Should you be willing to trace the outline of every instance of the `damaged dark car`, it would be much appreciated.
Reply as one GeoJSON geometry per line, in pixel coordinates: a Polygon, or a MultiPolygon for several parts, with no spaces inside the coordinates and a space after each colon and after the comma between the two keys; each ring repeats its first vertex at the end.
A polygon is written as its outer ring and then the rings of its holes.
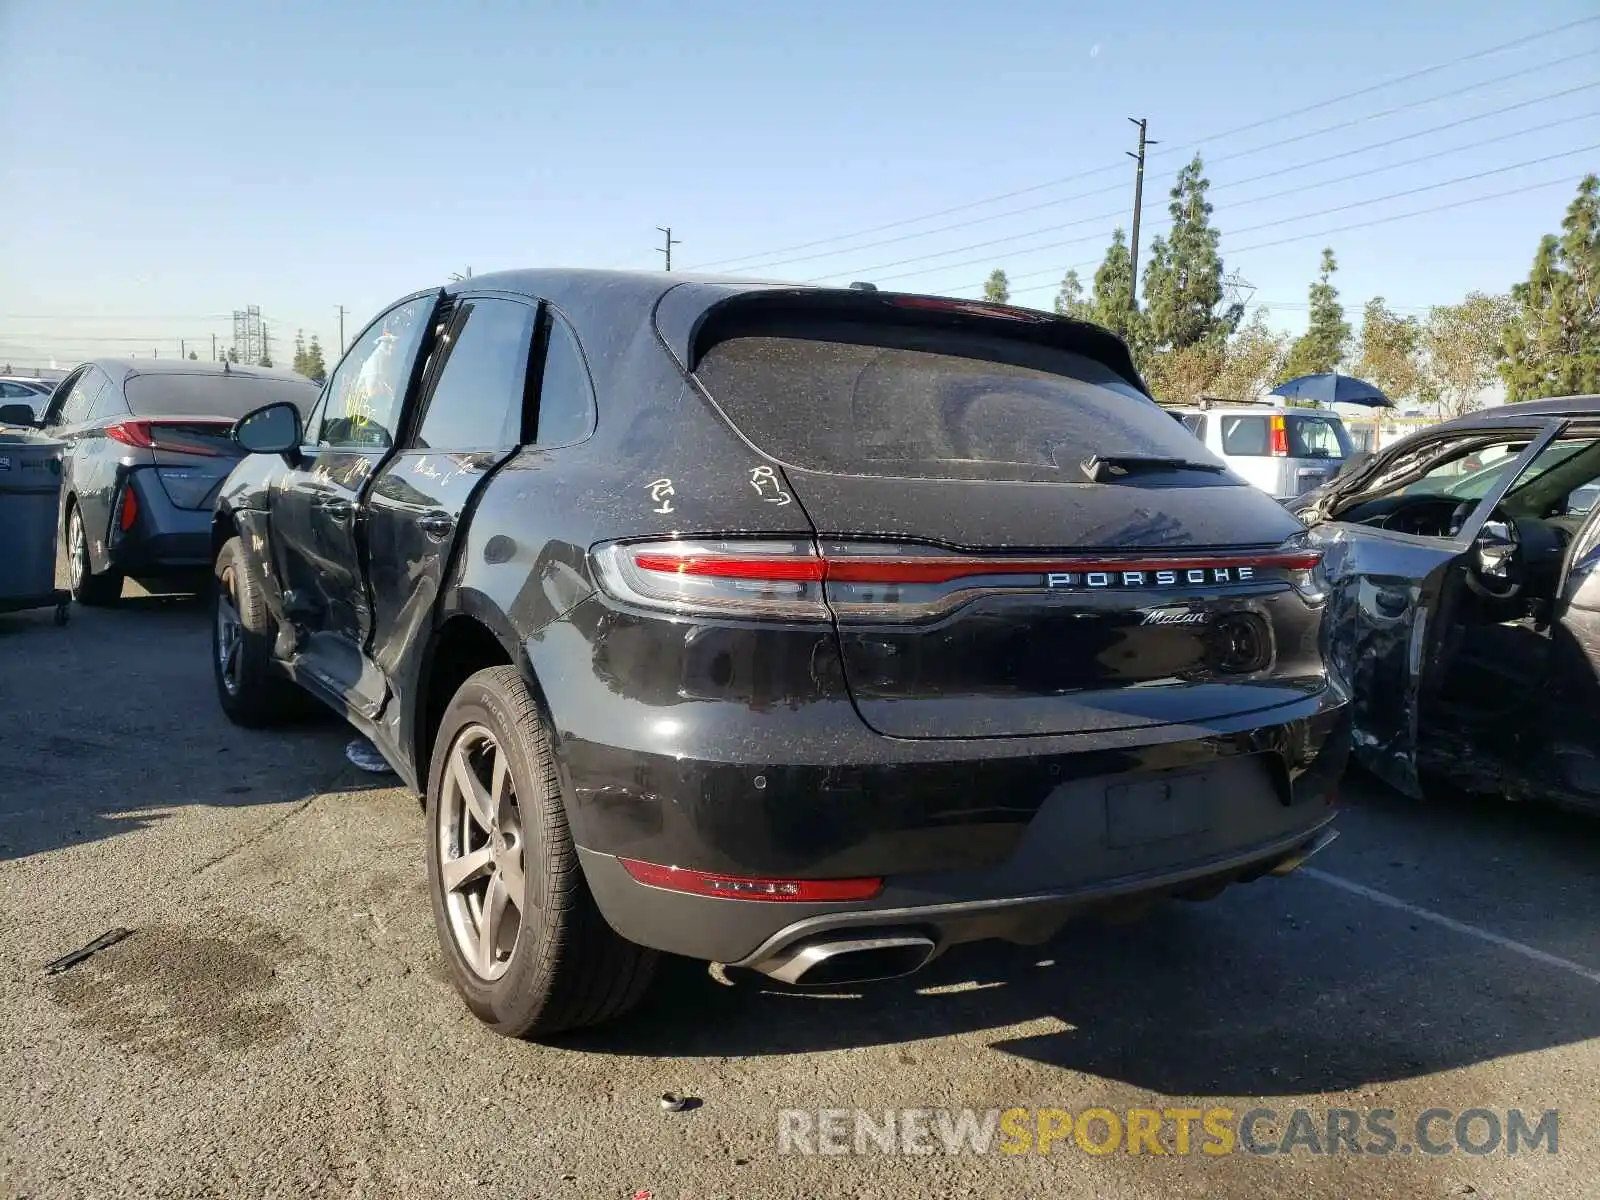
{"type": "Polygon", "coordinates": [[[294,712],[299,686],[343,714],[425,798],[430,890],[448,973],[474,1012],[501,1033],[543,1035],[611,1019],[638,1002],[660,951],[755,969],[787,983],[828,985],[909,972],[952,945],[991,937],[1036,944],[1080,911],[1213,896],[1231,884],[1289,872],[1332,840],[1333,797],[1349,751],[1345,692],[1322,658],[1325,585],[1301,524],[1234,475],[1153,404],[1122,341],[1097,327],[1027,310],[943,298],[607,272],[531,271],[488,276],[407,297],[358,335],[309,416],[280,403],[245,416],[232,434],[252,454],[229,477],[216,508],[215,670],[220,704],[232,721],[256,727],[294,712]]]}
{"type": "Polygon", "coordinates": [[[1582,396],[1499,406],[1429,428],[1371,457],[1289,506],[1311,529],[1333,588],[1328,617],[1332,656],[1352,684],[1355,758],[1380,778],[1414,797],[1436,784],[1518,799],[1542,799],[1600,815],[1600,505],[1600,396],[1582,396]]]}

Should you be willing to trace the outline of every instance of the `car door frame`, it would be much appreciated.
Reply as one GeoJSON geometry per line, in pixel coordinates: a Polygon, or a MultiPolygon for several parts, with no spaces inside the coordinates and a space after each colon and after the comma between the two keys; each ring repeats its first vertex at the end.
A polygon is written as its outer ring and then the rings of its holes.
{"type": "MultiPolygon", "coordinates": [[[[1431,441],[1473,440],[1487,434],[1512,438],[1527,436],[1529,441],[1497,484],[1487,490],[1453,538],[1427,537],[1327,518],[1310,528],[1310,540],[1322,553],[1329,591],[1324,623],[1325,656],[1350,689],[1354,755],[1366,768],[1408,796],[1423,795],[1418,759],[1420,714],[1454,605],[1455,570],[1472,551],[1485,523],[1532,461],[1572,423],[1564,418],[1550,418],[1500,429],[1452,430],[1431,441]]],[[[1332,501],[1342,505],[1364,493],[1354,489],[1332,501]]],[[[1391,448],[1408,454],[1427,441],[1391,448]]]]}
{"type": "MultiPolygon", "coordinates": [[[[436,356],[409,407],[392,455],[374,472],[374,485],[363,505],[369,508],[377,501],[376,488],[382,477],[390,475],[402,457],[415,455],[449,457],[470,453],[480,460],[467,468],[477,475],[447,535],[433,537],[442,547],[432,579],[435,591],[430,598],[414,592],[385,632],[374,622],[368,655],[375,668],[384,675],[395,701],[366,730],[391,761],[402,765],[421,781],[427,764],[414,762],[413,734],[427,654],[442,621],[440,607],[466,544],[466,532],[477,503],[492,477],[536,439],[539,389],[548,349],[545,323],[553,318],[549,303],[527,295],[488,289],[452,292],[449,323],[443,335],[451,340],[444,354],[436,356]],[[530,311],[532,324],[520,398],[520,424],[514,444],[495,447],[418,448],[414,445],[451,358],[471,303],[484,300],[512,302],[530,311]]],[[[441,509],[422,514],[420,518],[443,514],[441,509]]],[[[379,608],[374,596],[373,610],[375,618],[379,608]]],[[[421,563],[409,562],[413,570],[421,563]]]]}
{"type": "MultiPolygon", "coordinates": [[[[397,451],[433,364],[436,333],[441,318],[448,319],[446,289],[436,286],[416,291],[387,305],[357,333],[330,372],[310,413],[296,462],[276,474],[270,486],[274,528],[273,549],[274,562],[285,584],[283,600],[285,618],[294,630],[287,656],[291,673],[302,684],[353,719],[368,722],[378,717],[391,694],[386,680],[372,668],[368,648],[372,627],[372,610],[363,519],[365,498],[384,466],[397,451]],[[409,369],[388,445],[371,451],[322,445],[317,441],[334,384],[345,364],[371,331],[398,308],[432,296],[434,302],[409,369]],[[369,464],[357,486],[337,485],[348,494],[349,512],[337,550],[360,595],[351,599],[356,615],[355,637],[341,627],[301,629],[297,616],[303,619],[311,612],[304,598],[294,596],[294,583],[302,574],[291,562],[297,533],[289,531],[279,512],[293,513],[295,506],[284,504],[288,494],[311,491],[314,479],[328,480],[327,472],[317,473],[317,463],[331,452],[362,455],[369,464]],[[356,679],[342,678],[328,668],[335,651],[348,654],[360,670],[356,679]]],[[[309,509],[316,506],[315,498],[305,500],[309,509]]]]}

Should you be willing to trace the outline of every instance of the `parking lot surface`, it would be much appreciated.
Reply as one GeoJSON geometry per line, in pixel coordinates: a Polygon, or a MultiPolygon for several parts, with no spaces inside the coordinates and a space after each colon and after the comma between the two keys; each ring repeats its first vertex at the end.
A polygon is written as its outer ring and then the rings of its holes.
{"type": "Polygon", "coordinates": [[[442,979],[424,886],[421,820],[414,796],[345,763],[346,731],[333,720],[262,734],[225,723],[211,691],[206,609],[184,600],[141,597],[53,628],[47,612],[0,617],[0,1076],[0,1192],[9,1197],[187,1196],[540,1197],[962,1196],[1145,1197],[1584,1197],[1600,1191],[1600,824],[1540,810],[1454,797],[1423,805],[1351,779],[1338,843],[1303,874],[1232,890],[1211,904],[1173,905],[1136,924],[1077,926],[1049,946],[960,948],[910,979],[815,996],[674,962],[643,1012],[627,1023],[546,1046],[504,1041],[478,1026],[442,979]],[[779,1153],[780,1110],[1028,1109],[1082,1110],[1269,1108],[1251,1144],[1277,1144],[1300,1107],[1322,1128],[1328,1110],[1394,1110],[1402,1144],[1426,1109],[1559,1112],[1559,1142],[1509,1153],[1313,1153],[1303,1142],[1289,1154],[1090,1153],[1067,1135],[1045,1153],[819,1154],[779,1153]],[[56,976],[44,965],[116,927],[130,936],[56,976]],[[665,1091],[700,1102],[672,1113],[657,1102],[665,1091]]]}

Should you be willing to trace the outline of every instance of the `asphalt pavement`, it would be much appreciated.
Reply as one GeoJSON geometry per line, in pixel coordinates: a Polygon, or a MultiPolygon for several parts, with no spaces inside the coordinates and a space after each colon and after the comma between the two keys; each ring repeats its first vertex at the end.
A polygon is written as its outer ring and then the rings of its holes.
{"type": "Polygon", "coordinates": [[[817,995],[673,961],[643,1011],[624,1024],[543,1046],[497,1039],[471,1018],[442,977],[425,893],[420,811],[413,795],[344,761],[348,732],[332,719],[266,734],[237,730],[224,722],[211,691],[206,610],[183,599],[139,597],[55,628],[48,612],[0,616],[0,1196],[13,1197],[829,1197],[1591,1197],[1600,1190],[1600,822],[1462,796],[1420,805],[1353,778],[1345,788],[1340,839],[1306,874],[1235,888],[1211,903],[1169,905],[1137,924],[1077,926],[1047,947],[959,947],[918,977],[817,995]],[[1044,1153],[945,1149],[907,1110],[1000,1110],[1034,1136],[1091,1109],[1256,1113],[1250,1144],[1219,1153],[1111,1149],[1066,1132],[1044,1153]],[[1400,1134],[1389,1153],[1289,1135],[1347,1109],[1364,1124],[1388,1109],[1400,1134]],[[1467,1142],[1486,1145],[1489,1122],[1559,1112],[1542,1141],[1476,1155],[1449,1143],[1455,1115],[1476,1108],[1467,1142]],[[115,928],[130,935],[57,975],[45,965],[115,928]],[[895,1113],[894,1153],[833,1110],[867,1109],[870,1130],[895,1113]],[[1430,1109],[1441,1144],[1417,1144],[1412,1131],[1430,1109]],[[693,1098],[680,1112],[661,1107],[666,1091],[693,1098]]]}

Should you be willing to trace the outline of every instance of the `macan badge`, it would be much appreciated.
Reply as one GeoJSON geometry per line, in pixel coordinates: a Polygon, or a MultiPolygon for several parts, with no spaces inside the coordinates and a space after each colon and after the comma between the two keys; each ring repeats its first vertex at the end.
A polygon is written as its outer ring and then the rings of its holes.
{"type": "Polygon", "coordinates": [[[1209,614],[1204,610],[1171,607],[1173,608],[1157,608],[1145,610],[1141,625],[1147,626],[1156,625],[1193,625],[1205,623],[1209,614]]]}

